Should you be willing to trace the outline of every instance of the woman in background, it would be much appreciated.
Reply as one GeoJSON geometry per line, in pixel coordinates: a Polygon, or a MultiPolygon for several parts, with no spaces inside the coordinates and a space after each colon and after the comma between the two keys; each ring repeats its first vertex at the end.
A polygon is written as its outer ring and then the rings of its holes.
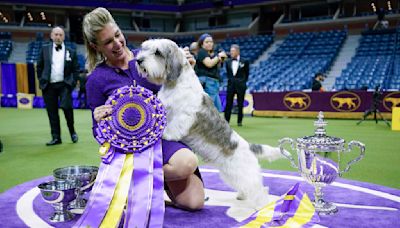
{"type": "Polygon", "coordinates": [[[204,34],[199,37],[198,44],[199,49],[196,60],[196,73],[206,93],[210,96],[214,103],[214,104],[218,111],[222,111],[221,102],[219,96],[219,81],[220,81],[218,64],[223,62],[227,55],[223,50],[216,55],[213,50],[214,46],[213,38],[208,34],[204,34]]]}

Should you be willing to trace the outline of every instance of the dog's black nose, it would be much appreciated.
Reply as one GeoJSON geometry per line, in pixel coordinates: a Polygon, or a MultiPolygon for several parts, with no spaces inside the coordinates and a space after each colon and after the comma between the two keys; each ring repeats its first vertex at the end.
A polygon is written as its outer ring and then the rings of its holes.
{"type": "Polygon", "coordinates": [[[140,66],[143,61],[143,59],[136,59],[136,61],[140,66]]]}

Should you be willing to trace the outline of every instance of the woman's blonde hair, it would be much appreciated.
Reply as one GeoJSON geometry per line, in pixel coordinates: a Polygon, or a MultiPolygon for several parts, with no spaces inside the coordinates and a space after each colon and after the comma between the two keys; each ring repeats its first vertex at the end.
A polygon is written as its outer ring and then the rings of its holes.
{"type": "Polygon", "coordinates": [[[100,53],[97,52],[95,48],[90,45],[93,44],[97,44],[96,34],[104,28],[107,24],[111,23],[116,25],[115,21],[109,11],[105,8],[99,7],[85,15],[82,25],[83,35],[87,56],[86,58],[87,62],[86,63],[86,67],[89,73],[95,68],[98,63],[104,60],[104,56],[100,53]]]}

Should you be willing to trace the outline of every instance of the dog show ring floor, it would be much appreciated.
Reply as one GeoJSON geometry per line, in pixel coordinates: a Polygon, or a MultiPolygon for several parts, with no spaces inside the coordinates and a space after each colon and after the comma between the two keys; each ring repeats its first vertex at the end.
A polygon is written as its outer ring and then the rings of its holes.
{"type": "MultiPolygon", "coordinates": [[[[338,178],[337,180],[323,189],[325,200],[337,204],[339,211],[333,215],[320,215],[319,225],[329,227],[400,227],[400,190],[368,183],[338,178]]],[[[203,178],[206,191],[206,205],[201,211],[189,212],[166,205],[164,227],[168,228],[183,227],[187,228],[204,227],[232,227],[253,214],[254,210],[245,207],[242,202],[236,199],[236,194],[231,188],[227,187],[219,177],[218,170],[204,166],[200,170],[203,178]]],[[[52,180],[51,175],[27,182],[12,188],[0,195],[0,208],[1,214],[0,227],[6,228],[35,227],[41,228],[50,227],[71,227],[78,219],[79,215],[69,222],[50,223],[49,218],[53,212],[52,205],[45,203],[42,199],[37,185],[43,182],[52,180]]],[[[269,187],[271,200],[277,199],[288,191],[291,187],[300,182],[300,189],[307,194],[313,200],[313,188],[300,177],[298,173],[286,171],[263,170],[264,185],[269,187]]]]}

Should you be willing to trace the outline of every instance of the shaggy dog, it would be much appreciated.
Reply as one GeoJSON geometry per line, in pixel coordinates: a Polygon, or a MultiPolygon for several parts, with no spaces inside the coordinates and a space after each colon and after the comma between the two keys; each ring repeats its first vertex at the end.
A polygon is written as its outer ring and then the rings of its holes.
{"type": "Polygon", "coordinates": [[[158,93],[158,97],[166,108],[167,118],[167,124],[162,137],[167,140],[180,141],[186,144],[206,161],[219,168],[221,177],[224,181],[238,192],[238,199],[247,200],[253,208],[260,208],[268,203],[268,190],[263,185],[257,157],[264,158],[272,161],[282,157],[279,148],[275,148],[265,145],[250,144],[234,131],[230,127],[223,117],[218,112],[209,96],[205,93],[192,67],[189,63],[183,50],[178,47],[173,41],[166,39],[153,39],[142,42],[142,48],[137,57],[137,65],[140,72],[152,82],[162,86],[158,93]]]}

